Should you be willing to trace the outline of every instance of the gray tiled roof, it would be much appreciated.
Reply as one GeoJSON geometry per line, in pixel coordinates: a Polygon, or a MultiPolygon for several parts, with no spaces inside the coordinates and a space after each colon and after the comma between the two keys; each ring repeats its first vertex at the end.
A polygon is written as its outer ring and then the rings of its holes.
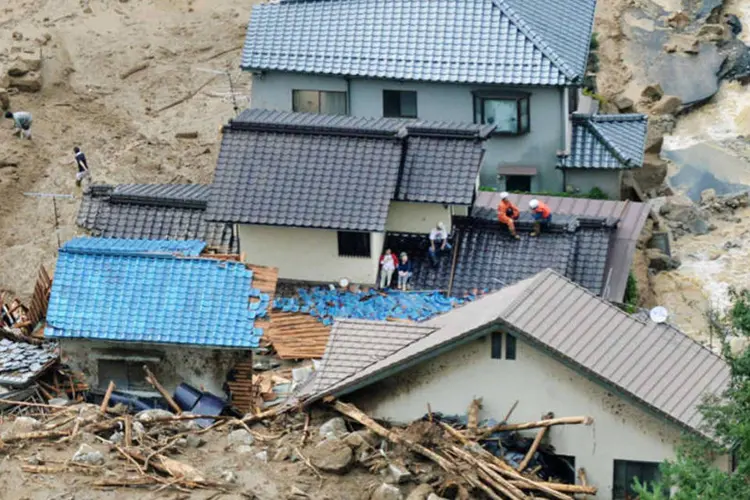
{"type": "Polygon", "coordinates": [[[95,235],[110,238],[147,239],[171,239],[182,240],[199,239],[205,241],[210,246],[226,252],[238,252],[238,245],[230,224],[207,222],[205,209],[209,187],[204,185],[137,184],[114,185],[92,185],[84,194],[77,217],[77,225],[90,231],[95,235]]]}
{"type": "Polygon", "coordinates": [[[208,207],[208,219],[225,222],[322,228],[359,231],[384,231],[390,200],[461,204],[467,205],[471,203],[483,153],[483,144],[493,127],[459,123],[447,123],[385,118],[366,118],[309,114],[252,109],[245,111],[225,129],[208,207]]]}
{"type": "Polygon", "coordinates": [[[564,168],[586,168],[609,169],[636,168],[642,166],[643,161],[647,127],[647,116],[639,114],[609,115],[588,115],[574,114],[571,147],[571,154],[567,157],[561,157],[558,162],[558,166],[564,168]]]}
{"type": "Polygon", "coordinates": [[[414,289],[435,290],[450,290],[452,295],[461,295],[479,290],[495,290],[527,278],[547,268],[553,269],[598,294],[603,293],[608,255],[618,219],[604,218],[583,218],[567,215],[555,214],[548,230],[538,237],[529,237],[532,226],[531,215],[523,211],[516,226],[521,239],[517,241],[511,237],[506,227],[497,223],[495,209],[475,209],[473,218],[454,217],[453,234],[454,252],[458,252],[453,268],[453,254],[443,254],[436,268],[432,266],[427,256],[427,239],[422,235],[388,233],[385,247],[408,252],[414,268],[411,283],[414,289]]]}
{"type": "Polygon", "coordinates": [[[291,0],[253,6],[242,57],[242,68],[249,70],[271,70],[409,80],[498,84],[563,85],[582,78],[585,68],[596,0],[557,0],[551,3],[540,0],[390,0],[291,0]]]}
{"type": "Polygon", "coordinates": [[[47,342],[40,345],[35,345],[22,342],[16,342],[0,337],[0,385],[16,388],[22,388],[27,386],[47,368],[58,359],[57,344],[51,342],[47,342]]]}
{"type": "MultiPolygon", "coordinates": [[[[312,397],[317,399],[327,394],[343,394],[357,387],[363,387],[389,374],[436,355],[447,347],[500,327],[511,331],[536,347],[552,354],[587,376],[591,377],[633,399],[673,421],[693,430],[701,431],[702,417],[698,407],[705,395],[720,395],[730,380],[730,368],[720,357],[668,324],[658,324],[632,316],[551,270],[546,270],[533,277],[489,295],[424,323],[424,327],[438,327],[436,331],[332,384],[312,397]]],[[[370,325],[370,335],[378,338],[380,328],[370,325]]],[[[368,350],[357,352],[359,358],[375,352],[368,350]]],[[[336,349],[334,340],[327,349],[336,349]]],[[[320,373],[319,377],[327,377],[329,373],[320,373]]]]}

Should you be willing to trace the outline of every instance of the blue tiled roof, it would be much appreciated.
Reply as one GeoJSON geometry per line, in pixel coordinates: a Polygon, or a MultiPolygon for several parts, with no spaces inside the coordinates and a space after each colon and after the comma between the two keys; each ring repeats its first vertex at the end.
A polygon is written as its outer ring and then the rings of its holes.
{"type": "Polygon", "coordinates": [[[200,255],[206,245],[205,241],[195,240],[176,241],[170,240],[153,240],[109,238],[95,238],[81,237],[69,241],[63,245],[63,250],[73,253],[93,253],[114,255],[169,254],[179,255],[188,257],[200,255]]]}
{"type": "Polygon", "coordinates": [[[558,167],[567,168],[585,168],[608,169],[639,168],[643,165],[644,152],[647,130],[647,116],[640,114],[606,115],[590,115],[574,114],[572,136],[571,151],[569,157],[561,157],[558,162],[558,167]]]}
{"type": "Polygon", "coordinates": [[[586,65],[596,0],[428,0],[286,0],[281,2],[255,5],[250,19],[242,59],[242,67],[247,70],[270,70],[423,81],[534,85],[563,85],[582,78],[586,65]]]}
{"type": "MultiPolygon", "coordinates": [[[[50,297],[45,336],[52,338],[77,338],[108,341],[191,345],[205,347],[248,348],[257,347],[262,331],[254,326],[254,318],[263,312],[250,310],[249,299],[257,290],[252,289],[252,273],[242,263],[135,252],[133,248],[150,246],[137,240],[130,248],[120,239],[121,254],[116,253],[109,244],[116,240],[107,239],[106,243],[81,239],[65,246],[60,250],[50,297]]],[[[153,248],[164,248],[164,242],[153,241],[153,248]]]]}

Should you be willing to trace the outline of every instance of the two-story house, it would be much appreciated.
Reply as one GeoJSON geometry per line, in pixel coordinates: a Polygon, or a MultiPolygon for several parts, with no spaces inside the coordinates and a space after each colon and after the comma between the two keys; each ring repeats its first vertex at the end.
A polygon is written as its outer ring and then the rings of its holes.
{"type": "MultiPolygon", "coordinates": [[[[495,129],[483,161],[480,184],[510,191],[540,192],[585,191],[597,186],[613,198],[618,198],[621,170],[642,166],[642,144],[636,139],[645,135],[645,117],[596,116],[594,126],[585,128],[590,140],[575,140],[573,115],[586,69],[596,0],[340,0],[282,0],[253,7],[242,59],[242,68],[253,73],[252,104],[254,108],[367,117],[394,117],[494,125],[495,129]],[[608,133],[625,129],[626,141],[636,138],[631,147],[620,148],[618,137],[608,133]],[[597,127],[597,123],[615,122],[618,127],[597,127]]],[[[576,123],[588,120],[579,116],[576,123]]]]}

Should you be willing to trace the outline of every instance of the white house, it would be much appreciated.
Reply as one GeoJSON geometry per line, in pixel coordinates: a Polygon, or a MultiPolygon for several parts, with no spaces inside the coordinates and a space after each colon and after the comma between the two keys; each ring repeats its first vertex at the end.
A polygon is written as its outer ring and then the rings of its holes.
{"type": "Polygon", "coordinates": [[[240,251],[250,263],[278,267],[281,279],[311,281],[337,281],[344,277],[355,283],[374,284],[386,232],[428,233],[441,220],[450,232],[452,215],[466,215],[474,200],[485,141],[494,127],[469,124],[428,122],[404,119],[372,119],[249,109],[224,127],[222,144],[206,213],[206,220],[237,225],[240,251]]]}
{"type": "MultiPolygon", "coordinates": [[[[702,433],[699,405],[704,395],[721,393],[730,378],[729,366],[718,356],[669,325],[635,318],[550,269],[429,321],[417,324],[344,320],[335,323],[319,372],[306,390],[307,404],[329,395],[351,400],[374,417],[404,423],[424,416],[428,402],[433,410],[448,414],[464,414],[473,397],[482,397],[482,416],[501,420],[517,400],[513,422],[532,421],[551,411],[558,417],[584,415],[594,418],[591,426],[552,427],[547,435],[557,454],[566,456],[575,468],[585,468],[589,483],[598,488],[597,499],[625,499],[634,477],[652,481],[658,474],[658,463],[675,456],[675,447],[684,431],[702,433]]],[[[727,469],[730,465],[727,456],[719,458],[717,465],[727,469]]]]}

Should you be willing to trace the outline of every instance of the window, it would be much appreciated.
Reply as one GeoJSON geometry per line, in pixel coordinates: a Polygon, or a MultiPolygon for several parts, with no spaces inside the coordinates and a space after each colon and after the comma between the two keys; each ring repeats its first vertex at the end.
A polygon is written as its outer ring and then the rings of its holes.
{"type": "Polygon", "coordinates": [[[501,332],[493,332],[491,335],[491,359],[503,359],[503,342],[505,345],[505,359],[510,360],[516,359],[516,341],[515,337],[509,334],[501,332]]]}
{"type": "Polygon", "coordinates": [[[362,232],[342,232],[338,232],[338,250],[339,256],[356,257],[365,257],[369,258],[371,256],[370,243],[370,234],[362,232]]]}
{"type": "Polygon", "coordinates": [[[638,478],[639,482],[644,483],[652,483],[660,479],[659,463],[651,462],[643,462],[619,460],[614,460],[613,500],[637,500],[638,497],[633,488],[634,479],[638,478]]]}
{"type": "Polygon", "coordinates": [[[529,94],[522,93],[514,94],[489,94],[477,91],[474,95],[474,105],[475,123],[496,125],[495,134],[518,135],[528,133],[530,128],[530,117],[529,94]]]}
{"type": "Polygon", "coordinates": [[[293,90],[293,111],[333,115],[347,115],[347,92],[304,90],[293,90]]]}
{"type": "Polygon", "coordinates": [[[152,386],[146,382],[146,375],[143,369],[144,361],[139,361],[100,359],[98,362],[98,384],[101,389],[106,389],[110,381],[114,382],[118,390],[129,391],[142,391],[153,392],[152,386]]]}
{"type": "Polygon", "coordinates": [[[414,91],[383,90],[383,117],[417,118],[417,93],[414,91]]]}
{"type": "Polygon", "coordinates": [[[532,177],[527,175],[509,175],[505,177],[505,190],[511,192],[531,192],[531,181],[532,177]]]}

